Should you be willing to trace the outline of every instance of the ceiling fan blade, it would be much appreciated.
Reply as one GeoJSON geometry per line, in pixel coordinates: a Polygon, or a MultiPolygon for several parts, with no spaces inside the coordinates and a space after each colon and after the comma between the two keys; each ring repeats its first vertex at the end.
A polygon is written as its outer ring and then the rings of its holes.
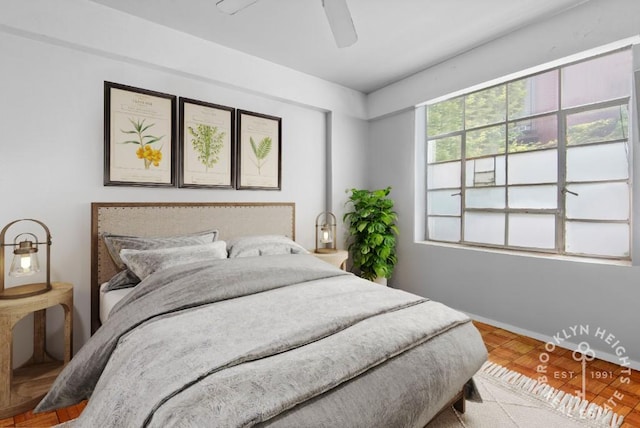
{"type": "Polygon", "coordinates": [[[259,0],[218,0],[216,4],[219,10],[225,13],[232,15],[249,6],[257,2],[259,0]]]}
{"type": "Polygon", "coordinates": [[[324,9],[335,40],[338,47],[341,48],[350,46],[355,43],[358,39],[351,15],[347,5],[346,0],[322,0],[324,9]]]}

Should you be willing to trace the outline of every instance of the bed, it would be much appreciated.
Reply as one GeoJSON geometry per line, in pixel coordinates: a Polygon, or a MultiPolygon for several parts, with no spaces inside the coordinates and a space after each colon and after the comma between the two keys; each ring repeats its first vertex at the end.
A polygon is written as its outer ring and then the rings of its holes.
{"type": "Polygon", "coordinates": [[[320,260],[295,243],[295,205],[291,203],[92,203],[92,330],[94,334],[66,367],[35,411],[42,411],[67,406],[89,397],[87,407],[71,426],[116,426],[422,427],[448,405],[463,410],[465,396],[474,393],[472,377],[488,356],[480,335],[467,316],[444,305],[419,296],[371,283],[320,260]],[[178,240],[162,247],[113,246],[123,237],[178,240]],[[137,286],[104,292],[105,285],[129,269],[139,277],[137,286]]]}

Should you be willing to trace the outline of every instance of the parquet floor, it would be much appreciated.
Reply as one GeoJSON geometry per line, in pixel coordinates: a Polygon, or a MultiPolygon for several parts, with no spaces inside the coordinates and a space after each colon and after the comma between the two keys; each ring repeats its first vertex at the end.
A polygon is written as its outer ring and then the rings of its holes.
{"type": "Polygon", "coordinates": [[[86,404],[86,401],[79,404],[50,412],[35,414],[31,411],[17,415],[13,417],[4,419],[0,419],[0,427],[25,427],[32,428],[51,427],[57,424],[74,419],[80,415],[86,404]]]}
{"type": "MultiPolygon", "coordinates": [[[[489,352],[489,360],[537,380],[546,375],[546,383],[565,392],[575,395],[582,392],[583,377],[582,362],[577,359],[579,355],[574,356],[573,351],[547,345],[543,342],[483,323],[474,322],[481,334],[489,352]]],[[[640,372],[622,367],[599,359],[585,362],[587,368],[584,372],[585,398],[590,401],[603,406],[608,405],[613,411],[625,417],[621,428],[640,428],[640,372]]]]}
{"type": "MultiPolygon", "coordinates": [[[[575,360],[571,351],[558,348],[550,352],[543,342],[483,323],[475,322],[489,351],[489,360],[535,379],[545,376],[547,384],[572,394],[582,391],[582,362],[575,360]]],[[[586,399],[601,405],[607,404],[626,418],[621,428],[640,428],[640,372],[634,370],[629,373],[621,367],[605,361],[596,359],[586,362],[585,379],[585,393],[586,399]]],[[[76,418],[86,406],[84,402],[77,405],[51,412],[40,414],[28,412],[4,419],[0,419],[0,427],[28,427],[33,428],[48,427],[76,418]]]]}

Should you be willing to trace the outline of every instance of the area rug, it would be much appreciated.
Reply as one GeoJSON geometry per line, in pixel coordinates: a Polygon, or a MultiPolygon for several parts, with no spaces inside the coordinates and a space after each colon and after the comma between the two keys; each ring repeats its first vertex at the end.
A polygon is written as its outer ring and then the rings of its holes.
{"type": "Polygon", "coordinates": [[[622,417],[600,406],[566,393],[493,363],[487,362],[473,378],[484,401],[479,403],[467,401],[465,414],[461,414],[453,409],[448,409],[427,425],[427,428],[538,428],[542,427],[556,428],[604,428],[619,427],[623,421],[622,417]]]}

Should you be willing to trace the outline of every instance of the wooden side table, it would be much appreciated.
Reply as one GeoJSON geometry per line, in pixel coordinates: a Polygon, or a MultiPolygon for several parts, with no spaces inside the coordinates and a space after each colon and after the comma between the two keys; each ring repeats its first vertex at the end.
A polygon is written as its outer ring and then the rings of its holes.
{"type": "Polygon", "coordinates": [[[52,284],[52,290],[39,295],[23,298],[0,300],[0,363],[0,420],[28,410],[34,408],[49,389],[56,377],[71,358],[72,338],[73,284],[56,282],[52,284]],[[31,313],[34,313],[34,349],[33,354],[27,363],[16,369],[12,370],[13,338],[12,330],[18,321],[31,313]],[[62,305],[64,312],[64,361],[58,361],[52,358],[46,351],[46,309],[58,304],[62,305]]]}
{"type": "Polygon", "coordinates": [[[332,253],[317,253],[312,250],[309,251],[318,258],[335,266],[343,270],[346,270],[346,262],[349,255],[348,251],[344,250],[338,250],[332,253]]]}

